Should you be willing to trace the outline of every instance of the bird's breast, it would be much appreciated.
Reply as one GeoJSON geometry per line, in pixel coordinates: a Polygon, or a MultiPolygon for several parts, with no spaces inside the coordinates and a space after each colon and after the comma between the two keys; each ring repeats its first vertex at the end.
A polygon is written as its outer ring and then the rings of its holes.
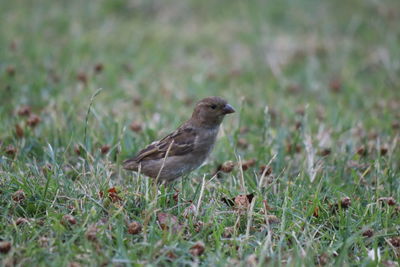
{"type": "Polygon", "coordinates": [[[216,127],[218,128],[201,131],[199,135],[197,136],[196,141],[195,152],[204,156],[204,158],[207,157],[213,148],[215,143],[219,128],[220,127],[216,127]]]}

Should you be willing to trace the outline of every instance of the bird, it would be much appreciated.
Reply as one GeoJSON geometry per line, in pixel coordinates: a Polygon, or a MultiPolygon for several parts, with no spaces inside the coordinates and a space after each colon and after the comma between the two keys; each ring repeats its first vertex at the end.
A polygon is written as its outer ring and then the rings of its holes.
{"type": "Polygon", "coordinates": [[[191,172],[201,166],[211,152],[214,146],[220,126],[225,116],[235,112],[235,109],[223,98],[215,96],[211,96],[198,101],[191,116],[191,117],[174,131],[163,138],[152,143],[140,151],[133,157],[126,160],[122,163],[124,169],[142,173],[147,176],[154,179],[158,182],[171,182],[182,176],[191,172]]]}

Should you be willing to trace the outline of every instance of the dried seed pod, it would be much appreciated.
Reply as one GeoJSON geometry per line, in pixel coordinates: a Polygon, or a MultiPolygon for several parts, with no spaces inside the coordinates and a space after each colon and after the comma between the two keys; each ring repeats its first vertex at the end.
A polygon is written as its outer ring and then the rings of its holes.
{"type": "Polygon", "coordinates": [[[385,156],[388,152],[389,150],[388,145],[382,145],[380,148],[380,154],[381,156],[385,156]]]}
{"type": "Polygon", "coordinates": [[[65,214],[67,215],[64,215],[61,222],[63,223],[61,224],[68,225],[75,225],[77,222],[75,218],[71,215],[69,214],[65,214]]]}
{"type": "Polygon", "coordinates": [[[271,166],[263,165],[261,166],[260,167],[259,173],[261,176],[264,172],[265,170],[265,176],[269,176],[272,172],[272,168],[271,166]]]}
{"type": "Polygon", "coordinates": [[[16,202],[22,202],[26,198],[25,194],[23,190],[19,190],[15,192],[14,192],[12,196],[12,199],[16,202]]]}
{"type": "Polygon", "coordinates": [[[39,116],[35,114],[31,114],[28,119],[27,122],[28,125],[33,128],[37,126],[40,122],[41,120],[39,116]]]}
{"type": "Polygon", "coordinates": [[[382,197],[378,199],[378,202],[384,203],[390,206],[392,206],[396,205],[396,200],[392,197],[382,197]]]}
{"type": "Polygon", "coordinates": [[[78,144],[75,144],[74,147],[74,151],[76,155],[80,156],[82,151],[82,147],[78,144]]]}
{"type": "Polygon", "coordinates": [[[225,173],[229,173],[234,169],[235,163],[232,161],[227,161],[225,162],[220,166],[219,170],[225,173]]]}
{"type": "Polygon", "coordinates": [[[363,231],[362,236],[369,238],[373,236],[374,234],[374,233],[373,229],[367,229],[363,231]]]}
{"type": "Polygon", "coordinates": [[[190,248],[190,253],[194,256],[200,256],[204,253],[205,249],[205,247],[204,243],[199,241],[190,248]]]}
{"type": "Polygon", "coordinates": [[[79,72],[76,77],[77,79],[77,80],[86,85],[88,81],[88,79],[87,74],[83,72],[79,72]]]}
{"type": "Polygon", "coordinates": [[[27,106],[23,106],[19,108],[17,112],[18,115],[21,116],[29,116],[31,113],[31,107],[27,106]]]}
{"type": "Polygon", "coordinates": [[[331,149],[329,148],[324,148],[319,151],[319,155],[323,157],[326,156],[330,155],[331,153],[331,149]]]}
{"type": "Polygon", "coordinates": [[[329,83],[329,88],[332,92],[336,93],[339,93],[341,90],[342,86],[342,82],[340,78],[338,77],[334,77],[336,78],[331,79],[329,83]]]}
{"type": "Polygon", "coordinates": [[[394,247],[399,248],[400,248],[400,236],[396,236],[391,238],[390,239],[389,241],[394,247]]]}
{"type": "Polygon", "coordinates": [[[102,63],[99,63],[95,64],[94,68],[94,72],[97,73],[97,74],[102,72],[104,68],[104,65],[102,63]]]}
{"type": "Polygon", "coordinates": [[[11,242],[5,241],[0,241],[0,253],[6,254],[7,253],[11,250],[12,246],[11,242]]]}
{"type": "Polygon", "coordinates": [[[16,72],[16,70],[14,66],[12,65],[10,65],[6,67],[6,73],[11,77],[15,76],[16,72]]]}
{"type": "Polygon", "coordinates": [[[237,142],[237,146],[243,149],[246,149],[248,146],[249,145],[246,139],[244,138],[239,138],[237,142]]]}
{"type": "Polygon", "coordinates": [[[110,148],[110,146],[108,145],[104,145],[102,146],[101,146],[100,150],[102,154],[107,154],[109,152],[110,148]]]}
{"type": "Polygon", "coordinates": [[[14,146],[10,144],[10,145],[7,146],[5,150],[5,153],[10,156],[14,156],[16,154],[17,150],[14,146]]]}
{"type": "Polygon", "coordinates": [[[247,161],[242,162],[242,166],[241,166],[243,170],[244,171],[248,170],[248,169],[256,164],[256,160],[254,159],[248,159],[250,160],[245,160],[247,161]]]}
{"type": "Polygon", "coordinates": [[[367,155],[367,151],[366,147],[362,145],[363,146],[358,147],[356,153],[361,156],[363,157],[367,155]]]}
{"type": "Polygon", "coordinates": [[[129,223],[128,228],[128,233],[134,235],[139,234],[142,230],[142,226],[139,222],[135,221],[131,221],[133,222],[129,223]]]}
{"type": "Polygon", "coordinates": [[[19,218],[15,221],[16,225],[20,225],[28,223],[29,221],[25,218],[19,217],[21,218],[19,218]]]}
{"type": "Polygon", "coordinates": [[[130,125],[130,129],[134,132],[141,132],[142,130],[142,125],[138,122],[132,122],[130,125]]]}
{"type": "Polygon", "coordinates": [[[87,230],[85,234],[86,238],[90,241],[95,242],[97,241],[97,234],[99,230],[96,226],[96,225],[92,224],[94,225],[90,225],[87,230]]]}
{"type": "Polygon", "coordinates": [[[223,236],[224,238],[228,238],[232,237],[232,236],[234,233],[234,227],[225,227],[224,229],[223,236]]]}
{"type": "Polygon", "coordinates": [[[24,135],[24,131],[22,127],[18,124],[16,124],[15,127],[15,131],[16,135],[18,138],[22,138],[24,135]]]}
{"type": "Polygon", "coordinates": [[[266,219],[269,224],[276,224],[280,223],[280,220],[277,216],[273,215],[267,215],[267,218],[266,219]]]}
{"type": "Polygon", "coordinates": [[[141,106],[142,102],[141,98],[139,96],[135,96],[134,98],[133,96],[133,104],[136,106],[141,106]]]}
{"type": "Polygon", "coordinates": [[[351,206],[351,199],[348,197],[344,197],[343,199],[342,197],[340,204],[342,208],[346,209],[351,206]]]}

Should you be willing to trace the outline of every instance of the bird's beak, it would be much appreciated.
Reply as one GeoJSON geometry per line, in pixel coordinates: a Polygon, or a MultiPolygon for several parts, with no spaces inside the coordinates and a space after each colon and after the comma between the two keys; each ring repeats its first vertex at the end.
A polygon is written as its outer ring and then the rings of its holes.
{"type": "Polygon", "coordinates": [[[233,107],[231,105],[227,104],[226,104],[223,109],[223,113],[226,114],[234,113],[235,111],[233,107]]]}

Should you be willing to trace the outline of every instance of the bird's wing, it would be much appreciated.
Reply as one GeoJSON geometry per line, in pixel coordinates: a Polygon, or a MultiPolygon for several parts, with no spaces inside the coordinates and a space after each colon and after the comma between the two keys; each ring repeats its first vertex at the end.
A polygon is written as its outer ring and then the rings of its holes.
{"type": "Polygon", "coordinates": [[[172,156],[183,155],[190,152],[194,150],[195,142],[197,137],[197,133],[193,127],[186,126],[182,126],[172,133],[168,135],[162,139],[158,141],[154,142],[142,150],[134,157],[124,162],[130,162],[134,161],[138,163],[145,160],[156,160],[164,158],[169,149],[168,157],[172,156]]]}

